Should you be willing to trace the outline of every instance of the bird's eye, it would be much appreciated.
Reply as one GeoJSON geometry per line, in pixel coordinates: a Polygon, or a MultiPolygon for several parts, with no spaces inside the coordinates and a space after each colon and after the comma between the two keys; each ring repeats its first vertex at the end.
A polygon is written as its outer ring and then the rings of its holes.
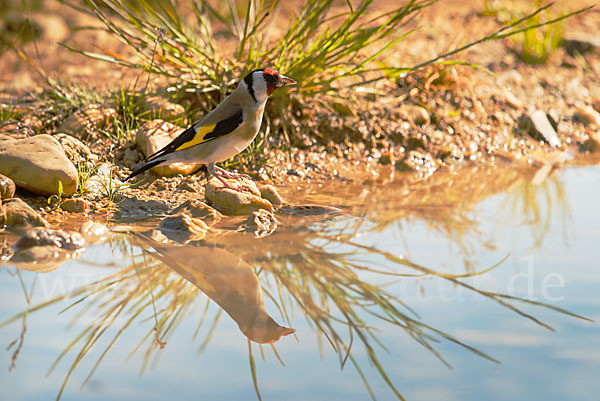
{"type": "Polygon", "coordinates": [[[277,78],[276,74],[268,74],[264,73],[263,76],[266,82],[273,84],[277,82],[278,79],[277,78]]]}

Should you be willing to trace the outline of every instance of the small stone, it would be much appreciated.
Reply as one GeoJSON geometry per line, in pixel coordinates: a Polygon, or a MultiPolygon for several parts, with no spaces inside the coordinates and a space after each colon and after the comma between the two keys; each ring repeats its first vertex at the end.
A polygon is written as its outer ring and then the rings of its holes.
{"type": "Polygon", "coordinates": [[[519,110],[523,108],[523,102],[519,99],[510,91],[506,90],[502,92],[501,97],[502,101],[506,104],[514,109],[519,110]]]}
{"type": "Polygon", "coordinates": [[[566,34],[562,41],[562,45],[570,56],[582,55],[591,52],[600,47],[600,39],[591,35],[582,33],[572,33],[570,34],[566,34]]]}
{"type": "Polygon", "coordinates": [[[316,205],[285,205],[277,211],[280,213],[290,215],[299,215],[303,216],[316,215],[321,215],[336,214],[341,212],[342,210],[338,208],[330,206],[316,205]]]}
{"type": "Polygon", "coordinates": [[[1,174],[0,175],[0,199],[9,199],[13,197],[15,193],[16,187],[14,182],[9,178],[1,174]]]}
{"type": "Polygon", "coordinates": [[[9,140],[20,139],[31,137],[35,135],[35,132],[29,126],[18,120],[5,120],[0,123],[0,134],[4,140],[9,139],[9,140]]]}
{"type": "Polygon", "coordinates": [[[194,218],[200,219],[214,223],[220,221],[223,217],[221,213],[215,209],[211,207],[205,203],[195,199],[191,199],[193,200],[188,200],[173,210],[172,214],[178,214],[184,212],[194,218]]]}
{"type": "Polygon", "coordinates": [[[62,184],[62,196],[70,196],[76,191],[78,183],[78,173],[72,162],[66,157],[62,147],[58,141],[49,135],[42,134],[34,137],[10,141],[0,142],[0,173],[9,177],[20,187],[41,195],[59,195],[59,180],[62,184]]]}
{"type": "Polygon", "coordinates": [[[41,13],[36,13],[31,16],[32,20],[36,22],[42,29],[44,38],[45,39],[52,43],[59,43],[64,41],[70,34],[70,29],[61,16],[55,14],[41,13]]]}
{"type": "Polygon", "coordinates": [[[75,165],[85,162],[89,160],[93,162],[97,161],[98,157],[92,154],[89,148],[82,142],[78,139],[70,135],[59,133],[53,136],[61,145],[68,159],[75,165]]]}
{"type": "Polygon", "coordinates": [[[158,226],[158,229],[168,238],[175,241],[184,243],[192,241],[202,240],[210,230],[204,221],[198,218],[194,218],[185,213],[180,213],[176,215],[165,217],[158,226]]]}
{"type": "Polygon", "coordinates": [[[63,132],[81,139],[87,139],[91,133],[98,129],[102,129],[108,126],[112,119],[116,118],[117,114],[114,108],[110,107],[106,107],[96,104],[91,104],[82,107],[64,120],[58,129],[59,132],[63,132]]]}
{"type": "Polygon", "coordinates": [[[515,69],[511,69],[499,75],[497,80],[500,86],[513,85],[517,86],[521,84],[523,80],[523,76],[515,69]]]}
{"type": "Polygon", "coordinates": [[[113,168],[109,163],[104,163],[95,168],[95,173],[88,177],[83,184],[84,190],[93,194],[106,196],[110,196],[111,194],[116,192],[120,189],[124,189],[125,185],[121,181],[114,177],[113,168]]]}
{"type": "Polygon", "coordinates": [[[430,116],[426,109],[420,106],[412,105],[404,105],[399,112],[400,116],[403,120],[407,120],[412,121],[415,125],[419,125],[429,124],[430,120],[430,116]]]}
{"type": "Polygon", "coordinates": [[[138,106],[142,112],[149,112],[150,118],[167,120],[168,122],[176,119],[182,117],[185,112],[185,108],[179,104],[173,103],[162,97],[158,96],[143,96],[138,99],[138,106]]]}
{"type": "Polygon", "coordinates": [[[123,164],[129,167],[133,166],[136,163],[141,159],[140,155],[138,151],[134,149],[126,149],[123,155],[123,164]]]}
{"type": "Polygon", "coordinates": [[[41,228],[37,227],[26,231],[26,232],[18,241],[15,246],[18,249],[25,249],[40,246],[53,246],[68,251],[73,251],[84,248],[86,245],[85,241],[82,235],[77,232],[73,232],[61,230],[57,230],[46,228],[41,228]]]}
{"type": "Polygon", "coordinates": [[[252,233],[258,238],[262,238],[271,234],[275,231],[279,223],[275,216],[272,212],[263,209],[252,212],[248,217],[246,223],[242,226],[245,231],[252,233]]]}
{"type": "Polygon", "coordinates": [[[380,156],[378,160],[380,164],[385,165],[395,164],[395,159],[393,153],[389,152],[385,152],[380,156]]]}
{"type": "MultiPolygon", "coordinates": [[[[167,122],[158,119],[147,122],[139,128],[136,134],[136,143],[146,157],[154,153],[170,143],[173,139],[181,133],[183,129],[167,122]]],[[[174,163],[167,166],[158,166],[153,168],[152,171],[161,176],[171,176],[179,174],[187,175],[192,173],[197,170],[198,164],[174,163]]]]}
{"type": "Polygon", "coordinates": [[[39,214],[20,198],[14,198],[3,201],[2,208],[5,212],[6,218],[5,224],[9,226],[23,226],[28,225],[42,227],[48,226],[48,224],[44,218],[39,215],[39,214]]]}
{"type": "Polygon", "coordinates": [[[545,113],[540,110],[535,110],[521,116],[519,120],[519,128],[527,132],[532,137],[538,140],[542,138],[553,147],[560,147],[561,143],[556,132],[545,113]]]}
{"type": "Polygon", "coordinates": [[[282,198],[274,186],[270,185],[266,185],[259,187],[260,194],[262,198],[268,201],[274,206],[280,206],[284,204],[284,202],[282,198]]]}
{"type": "Polygon", "coordinates": [[[86,242],[90,244],[101,243],[105,241],[109,238],[110,234],[110,230],[103,224],[95,222],[84,222],[80,228],[80,233],[84,238],[86,242]]]}
{"type": "Polygon", "coordinates": [[[68,199],[64,201],[60,204],[60,208],[65,211],[72,213],[80,213],[85,212],[88,208],[88,203],[83,199],[80,198],[76,199],[68,199]]]}
{"type": "Polygon", "coordinates": [[[183,181],[176,187],[179,189],[183,191],[191,192],[193,193],[197,193],[197,188],[191,183],[187,181],[183,181]]]}
{"type": "Polygon", "coordinates": [[[600,113],[595,110],[591,107],[587,106],[580,106],[575,109],[573,116],[573,120],[579,122],[583,123],[585,125],[592,125],[600,128],[600,113]]]}
{"type": "Polygon", "coordinates": [[[396,170],[404,172],[423,171],[429,172],[434,171],[437,167],[436,162],[430,154],[426,152],[422,152],[414,150],[412,150],[407,153],[405,157],[400,163],[396,163],[396,170]]]}

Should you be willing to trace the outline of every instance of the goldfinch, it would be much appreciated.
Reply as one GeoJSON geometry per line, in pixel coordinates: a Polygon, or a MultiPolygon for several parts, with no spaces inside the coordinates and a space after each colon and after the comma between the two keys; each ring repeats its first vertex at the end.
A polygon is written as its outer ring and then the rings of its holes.
{"type": "Polygon", "coordinates": [[[206,164],[209,173],[221,181],[226,188],[232,188],[222,177],[235,177],[236,174],[229,173],[214,164],[230,158],[246,149],[258,133],[263,117],[264,110],[267,99],[275,90],[286,85],[297,84],[294,80],[285,76],[274,70],[266,68],[254,70],[244,77],[233,92],[228,96],[214,109],[179,135],[163,148],[146,158],[146,164],[129,175],[125,181],[155,166],[180,162],[194,164],[206,164]]]}

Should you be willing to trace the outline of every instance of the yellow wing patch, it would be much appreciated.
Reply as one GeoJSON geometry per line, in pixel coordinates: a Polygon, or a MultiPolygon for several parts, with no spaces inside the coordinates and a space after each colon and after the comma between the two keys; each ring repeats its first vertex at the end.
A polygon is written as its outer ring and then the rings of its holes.
{"type": "Polygon", "coordinates": [[[216,125],[217,124],[212,124],[214,125],[201,126],[197,128],[195,134],[192,139],[184,143],[174,150],[178,151],[183,150],[201,143],[206,142],[205,138],[207,134],[212,133],[216,125]]]}

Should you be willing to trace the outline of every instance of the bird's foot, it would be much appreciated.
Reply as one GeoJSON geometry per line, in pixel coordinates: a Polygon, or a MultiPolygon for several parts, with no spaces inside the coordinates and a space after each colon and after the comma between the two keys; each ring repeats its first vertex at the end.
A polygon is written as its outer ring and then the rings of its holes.
{"type": "Polygon", "coordinates": [[[223,176],[230,179],[244,178],[250,180],[251,178],[250,176],[241,173],[228,171],[221,168],[217,166],[215,166],[215,170],[218,171],[219,175],[223,176]]]}
{"type": "Polygon", "coordinates": [[[242,184],[240,185],[232,185],[225,180],[224,178],[219,175],[215,175],[215,176],[223,185],[222,187],[216,188],[216,190],[220,190],[229,189],[237,192],[244,193],[252,193],[252,189],[242,184]]]}

